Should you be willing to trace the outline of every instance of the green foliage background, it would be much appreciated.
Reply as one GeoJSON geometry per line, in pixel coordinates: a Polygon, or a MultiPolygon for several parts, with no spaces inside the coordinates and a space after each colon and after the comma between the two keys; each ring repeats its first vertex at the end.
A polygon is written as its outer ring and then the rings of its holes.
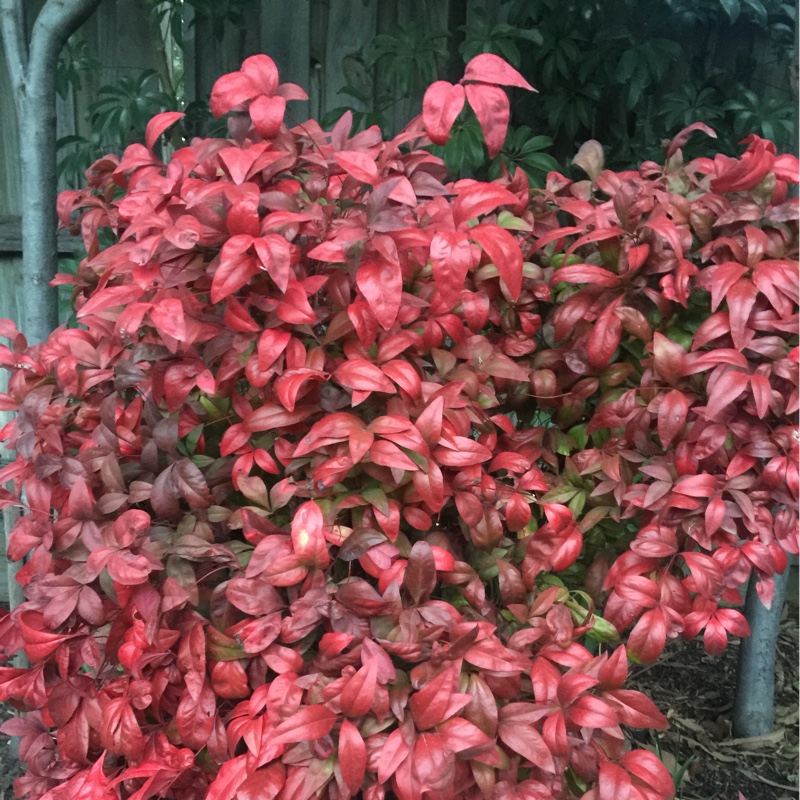
{"type": "MultiPolygon", "coordinates": [[[[323,122],[331,125],[348,109],[353,111],[355,129],[377,124],[390,132],[397,103],[418,110],[424,88],[437,78],[458,78],[462,64],[482,51],[496,53],[521,71],[539,90],[538,94],[513,93],[512,124],[503,153],[489,164],[476,120],[464,111],[443,154],[453,175],[495,176],[502,164],[524,168],[535,185],[541,185],[549,169],[569,170],[569,162],[582,142],[592,137],[603,143],[608,167],[623,168],[648,158],[660,159],[662,142],[693,121],[702,121],[717,129],[721,151],[735,153],[739,139],[753,132],[774,140],[782,150],[796,150],[798,124],[797,101],[797,6],[778,0],[513,0],[485,4],[491,10],[458,0],[464,22],[450,30],[432,30],[420,22],[379,26],[382,31],[349,61],[348,84],[340,87],[341,106],[325,110],[323,122]]],[[[226,32],[241,30],[247,25],[249,0],[141,0],[159,49],[170,57],[168,68],[122,76],[116,83],[102,86],[88,108],[89,135],[70,134],[60,139],[60,171],[65,185],[80,185],[85,168],[105,151],[121,152],[128,143],[142,139],[146,120],[161,109],[178,108],[188,111],[183,130],[174,134],[173,145],[192,135],[224,135],[225,126],[207,115],[207,97],[186,98],[182,56],[186,27],[202,21],[210,28],[216,46],[226,47],[226,32]]],[[[83,77],[101,65],[78,37],[65,48],[56,79],[63,99],[80,91],[83,77]]],[[[355,15],[361,0],[351,0],[355,15]]]]}

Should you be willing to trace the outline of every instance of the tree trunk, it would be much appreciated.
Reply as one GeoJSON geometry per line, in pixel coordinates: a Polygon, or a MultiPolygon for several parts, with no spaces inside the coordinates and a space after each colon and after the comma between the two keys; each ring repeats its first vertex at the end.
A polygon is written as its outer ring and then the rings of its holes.
{"type": "MultiPolygon", "coordinates": [[[[70,35],[91,15],[101,0],[48,0],[35,20],[29,45],[26,34],[22,0],[0,0],[0,31],[17,114],[22,181],[21,200],[22,232],[22,272],[23,294],[21,299],[19,327],[31,343],[44,341],[58,323],[57,291],[49,286],[57,270],[57,227],[56,108],[55,75],[59,54],[70,35]]],[[[22,562],[8,562],[9,606],[13,608],[24,599],[16,577],[22,562]]],[[[13,514],[3,514],[6,525],[13,525],[13,514]]],[[[25,655],[17,655],[17,666],[25,665],[25,655]]],[[[5,544],[11,532],[8,526],[5,531],[5,544]]]]}
{"type": "Polygon", "coordinates": [[[745,615],[751,628],[751,635],[741,641],[738,663],[736,690],[733,714],[733,732],[735,737],[750,737],[761,736],[773,731],[774,721],[775,662],[780,619],[786,595],[790,566],[783,573],[774,575],[774,592],[771,608],[767,609],[762,603],[757,593],[755,573],[751,577],[745,601],[745,615]]]}
{"type": "Polygon", "coordinates": [[[0,0],[0,22],[6,59],[14,93],[20,144],[20,161],[23,181],[21,210],[22,224],[24,293],[21,304],[20,328],[30,342],[42,342],[57,325],[57,293],[48,286],[57,271],[56,231],[57,227],[56,200],[57,190],[56,145],[55,74],[60,51],[69,37],[91,15],[101,0],[48,0],[35,20],[29,46],[26,41],[21,0],[0,0]]]}

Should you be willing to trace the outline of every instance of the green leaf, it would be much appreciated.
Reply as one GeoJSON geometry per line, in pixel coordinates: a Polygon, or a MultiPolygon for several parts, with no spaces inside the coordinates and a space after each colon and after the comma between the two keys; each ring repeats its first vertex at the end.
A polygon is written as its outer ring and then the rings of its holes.
{"type": "Polygon", "coordinates": [[[720,0],[720,3],[725,11],[727,13],[731,23],[735,23],[739,16],[741,9],[739,0],[720,0]]]}
{"type": "Polygon", "coordinates": [[[767,20],[768,13],[766,8],[760,0],[745,0],[748,6],[754,10],[759,19],[762,24],[766,22],[767,20]]]}
{"type": "Polygon", "coordinates": [[[564,485],[552,489],[540,498],[540,502],[545,503],[551,503],[566,504],[576,496],[580,490],[570,485],[564,485]]]}
{"type": "Polygon", "coordinates": [[[575,442],[577,450],[585,450],[588,439],[588,436],[586,432],[586,423],[577,425],[568,430],[568,434],[575,442]]]}
{"type": "Polygon", "coordinates": [[[384,491],[379,487],[372,487],[361,492],[362,497],[373,506],[379,510],[383,515],[388,516],[390,511],[387,497],[384,491]]]}
{"type": "Polygon", "coordinates": [[[594,616],[594,626],[585,634],[590,638],[601,643],[612,643],[618,641],[620,637],[618,631],[610,622],[599,616],[594,616]]]}

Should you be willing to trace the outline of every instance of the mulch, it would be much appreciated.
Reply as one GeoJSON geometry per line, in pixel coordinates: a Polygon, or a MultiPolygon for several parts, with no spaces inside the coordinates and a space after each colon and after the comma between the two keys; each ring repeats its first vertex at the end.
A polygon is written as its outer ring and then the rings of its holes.
{"type": "Polygon", "coordinates": [[[734,640],[720,657],[706,655],[700,640],[671,642],[660,661],[651,666],[632,669],[628,686],[645,692],[667,716],[671,726],[664,732],[633,731],[633,735],[639,744],[660,753],[674,777],[682,775],[676,797],[680,800],[738,800],[740,791],[746,800],[798,800],[798,689],[799,685],[798,606],[787,602],[780,630],[776,671],[776,728],[769,735],[747,739],[732,739],[731,726],[739,642],[734,640]]]}
{"type": "MultiPolygon", "coordinates": [[[[659,753],[675,778],[679,776],[677,800],[739,800],[739,792],[748,800],[798,800],[798,690],[800,683],[798,636],[798,606],[793,603],[786,606],[780,632],[776,673],[776,729],[770,735],[749,739],[731,738],[731,722],[739,642],[732,642],[721,657],[710,657],[704,652],[701,641],[672,642],[660,661],[654,665],[632,669],[627,688],[635,688],[646,693],[668,717],[671,727],[664,732],[630,731],[638,744],[659,753]]],[[[0,734],[0,800],[14,800],[13,781],[20,773],[20,765],[7,737],[0,734]]],[[[0,706],[0,720],[7,718],[11,710],[0,706]]]]}

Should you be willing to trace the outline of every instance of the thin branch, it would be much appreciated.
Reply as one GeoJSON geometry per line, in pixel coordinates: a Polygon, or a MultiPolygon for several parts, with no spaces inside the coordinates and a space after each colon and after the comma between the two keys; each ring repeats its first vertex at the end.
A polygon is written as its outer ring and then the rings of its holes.
{"type": "Polygon", "coordinates": [[[24,90],[28,59],[22,4],[22,0],[0,0],[0,28],[8,73],[15,96],[15,102],[20,98],[24,90]]]}
{"type": "Polygon", "coordinates": [[[99,4],[101,0],[47,0],[35,21],[31,37],[29,68],[30,76],[53,75],[56,68],[59,55],[69,36],[89,18],[99,4]]]}

